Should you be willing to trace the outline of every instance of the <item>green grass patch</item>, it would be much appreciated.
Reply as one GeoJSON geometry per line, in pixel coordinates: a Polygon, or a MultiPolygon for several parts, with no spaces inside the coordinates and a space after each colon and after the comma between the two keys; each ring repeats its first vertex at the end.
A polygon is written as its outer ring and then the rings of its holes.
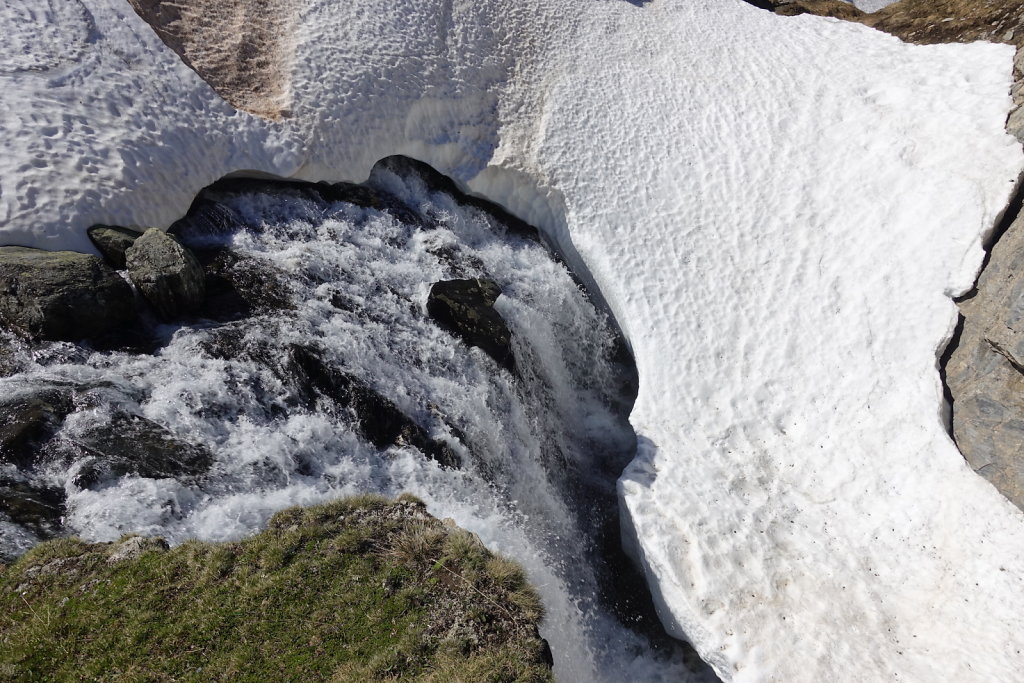
{"type": "Polygon", "coordinates": [[[72,538],[43,543],[0,572],[0,680],[51,681],[362,681],[393,680],[527,682],[552,680],[546,645],[536,630],[543,612],[519,565],[489,553],[473,535],[435,520],[412,497],[393,502],[378,497],[364,496],[306,509],[294,508],[277,514],[262,533],[240,542],[218,544],[189,542],[169,550],[158,540],[127,537],[114,544],[87,544],[72,538]]]}

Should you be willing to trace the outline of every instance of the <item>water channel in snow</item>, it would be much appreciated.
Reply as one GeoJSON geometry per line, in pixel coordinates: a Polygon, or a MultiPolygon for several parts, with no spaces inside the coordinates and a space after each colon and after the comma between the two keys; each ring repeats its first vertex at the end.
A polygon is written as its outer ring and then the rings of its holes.
{"type": "MultiPolygon", "coordinates": [[[[348,186],[356,203],[284,185],[231,183],[209,191],[174,229],[199,254],[226,254],[247,271],[265,305],[243,316],[199,317],[169,326],[150,321],[152,347],[100,351],[66,343],[16,346],[10,375],[0,379],[0,392],[8,398],[54,388],[72,395],[73,408],[32,468],[3,465],[5,478],[65,496],[59,533],[73,533],[91,541],[109,541],[129,532],[164,536],[170,541],[235,539],[257,531],[276,510],[370,490],[392,496],[408,490],[424,500],[431,511],[477,533],[490,548],[524,563],[548,610],[542,633],[552,645],[559,680],[685,680],[689,675],[681,649],[660,634],[641,581],[620,552],[615,481],[635,451],[635,437],[626,419],[635,393],[635,371],[612,320],[594,305],[569,271],[541,243],[511,229],[492,213],[467,204],[411,173],[378,167],[365,186],[348,186]],[[97,470],[95,452],[80,446],[95,432],[122,430],[125,416],[144,419],[212,455],[212,465],[201,476],[157,477],[97,470]],[[432,322],[425,307],[432,282],[490,277],[503,291],[495,306],[512,331],[515,369],[511,372],[432,322]],[[333,402],[322,384],[311,389],[295,377],[296,351],[385,398],[462,463],[447,468],[408,443],[377,447],[365,437],[352,410],[333,402]]],[[[32,530],[0,516],[0,551],[15,553],[38,540],[32,530]]]]}

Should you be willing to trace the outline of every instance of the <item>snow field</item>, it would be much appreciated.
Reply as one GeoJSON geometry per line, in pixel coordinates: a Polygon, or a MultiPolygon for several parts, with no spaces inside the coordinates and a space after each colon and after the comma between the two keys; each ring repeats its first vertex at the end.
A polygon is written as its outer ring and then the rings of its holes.
{"type": "Polygon", "coordinates": [[[0,111],[0,242],[87,250],[84,228],[96,222],[165,226],[184,212],[197,190],[227,172],[253,170],[313,179],[363,179],[376,159],[399,152],[422,158],[545,229],[601,292],[630,339],[640,371],[641,391],[631,419],[640,437],[639,455],[620,481],[624,522],[671,632],[689,638],[725,680],[1012,680],[1024,666],[1018,626],[1024,609],[1024,516],[966,467],[944,430],[936,360],[956,321],[950,296],[969,288],[982,258],[980,238],[990,229],[1022,167],[1022,154],[1002,129],[1009,101],[1011,47],[991,45],[910,46],[867,28],[814,17],[780,18],[735,0],[648,3],[551,1],[305,3],[295,61],[293,118],[277,125],[229,109],[119,1],[82,0],[81,5],[51,3],[47,14],[6,6],[0,21],[14,38],[4,49],[0,111]],[[57,53],[39,37],[55,31],[74,48],[57,53]]]}

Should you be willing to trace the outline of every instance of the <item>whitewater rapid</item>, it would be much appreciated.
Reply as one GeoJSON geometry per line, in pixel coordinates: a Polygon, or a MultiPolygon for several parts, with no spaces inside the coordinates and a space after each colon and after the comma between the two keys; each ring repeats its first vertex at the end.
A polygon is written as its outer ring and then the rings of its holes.
{"type": "MultiPolygon", "coordinates": [[[[7,472],[37,485],[62,488],[67,496],[63,531],[93,541],[111,541],[128,532],[163,536],[174,544],[192,538],[216,541],[240,538],[261,529],[273,513],[290,505],[307,505],[366,491],[392,496],[409,491],[423,499],[435,515],[450,518],[526,566],[548,609],[542,633],[551,643],[561,681],[622,680],[629,670],[676,681],[687,674],[677,657],[655,656],[643,637],[629,630],[611,613],[609,542],[602,537],[618,522],[613,483],[635,448],[627,421],[631,369],[621,363],[617,333],[564,268],[538,242],[512,234],[485,213],[428,190],[421,181],[381,171],[370,180],[423,217],[404,222],[388,212],[341,202],[320,202],[296,193],[243,192],[218,198],[232,228],[187,218],[176,228],[190,245],[199,250],[225,248],[278,284],[289,306],[240,320],[157,326],[160,345],[153,353],[97,352],[62,343],[23,349],[20,373],[0,379],[0,393],[10,397],[59,385],[74,390],[76,409],[44,452],[57,454],[38,472],[7,472]],[[311,349],[329,367],[339,368],[383,396],[461,458],[461,469],[443,467],[412,446],[376,447],[361,435],[356,417],[323,397],[313,406],[298,399],[288,363],[296,348],[311,349]],[[81,486],[79,475],[95,458],[75,446],[96,430],[119,429],[112,419],[118,411],[141,416],[215,455],[211,471],[202,477],[155,478],[130,475],[81,486]],[[427,317],[424,307],[431,284],[443,279],[490,277],[503,288],[496,307],[513,332],[516,376],[479,351],[459,342],[427,317]]],[[[25,543],[24,530],[0,535],[0,549],[13,551],[25,543]]]]}

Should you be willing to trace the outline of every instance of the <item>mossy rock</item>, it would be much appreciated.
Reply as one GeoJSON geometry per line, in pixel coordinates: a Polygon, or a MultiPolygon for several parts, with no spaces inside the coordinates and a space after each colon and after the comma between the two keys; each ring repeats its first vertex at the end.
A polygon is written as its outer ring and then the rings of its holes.
{"type": "Polygon", "coordinates": [[[102,335],[134,322],[136,316],[134,296],[128,284],[97,256],[66,251],[55,252],[21,247],[0,247],[0,321],[10,329],[22,336],[34,339],[77,341],[102,335]]]}
{"type": "Polygon", "coordinates": [[[364,681],[387,680],[529,682],[552,681],[549,650],[536,629],[542,614],[538,599],[518,565],[489,553],[474,535],[429,516],[421,503],[406,496],[395,502],[368,495],[306,509],[294,508],[275,515],[265,532],[239,542],[217,544],[189,542],[169,550],[159,541],[130,537],[112,544],[87,544],[72,538],[42,543],[6,569],[0,566],[0,677],[13,680],[296,681],[364,681]]]}

